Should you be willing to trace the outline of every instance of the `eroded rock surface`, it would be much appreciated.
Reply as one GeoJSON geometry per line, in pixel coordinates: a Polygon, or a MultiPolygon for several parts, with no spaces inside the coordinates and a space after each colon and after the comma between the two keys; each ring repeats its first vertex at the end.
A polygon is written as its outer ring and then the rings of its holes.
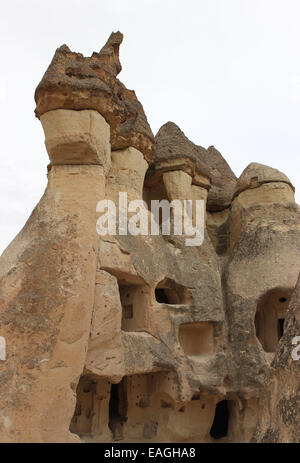
{"type": "Polygon", "coordinates": [[[126,88],[116,77],[122,69],[119,58],[119,48],[124,36],[118,32],[111,34],[106,44],[99,53],[94,52],[91,57],[85,57],[81,54],[73,52],[65,45],[57,49],[52,61],[35,92],[36,108],[36,114],[39,118],[48,111],[59,109],[71,109],[76,110],[93,109],[103,116],[110,126],[111,132],[111,146],[114,151],[132,146],[140,150],[148,161],[152,160],[153,150],[153,135],[142,106],[136,97],[135,92],[126,88]]]}
{"type": "Polygon", "coordinates": [[[207,176],[211,182],[211,187],[208,195],[207,208],[210,211],[220,211],[230,206],[233,193],[236,186],[236,177],[225,160],[213,145],[207,149],[196,145],[188,139],[176,124],[169,122],[160,128],[155,138],[155,145],[154,170],[158,171],[165,168],[166,165],[181,165],[186,171],[191,172],[195,179],[195,183],[200,183],[197,180],[197,173],[207,176]]]}
{"type": "Polygon", "coordinates": [[[192,143],[175,124],[169,122],[160,129],[154,140],[142,107],[132,91],[127,90],[116,77],[120,71],[119,48],[123,34],[114,33],[100,52],[86,58],[64,46],[58,49],[36,92],[36,114],[41,120],[50,161],[47,189],[25,226],[0,258],[0,334],[6,341],[6,360],[0,360],[0,442],[299,442],[299,361],[292,358],[293,340],[300,335],[299,311],[300,211],[294,200],[294,187],[284,174],[261,164],[249,164],[238,180],[215,147],[205,149],[192,143]],[[150,207],[152,200],[202,200],[205,206],[204,240],[200,246],[186,246],[186,236],[173,233],[152,235],[108,234],[100,237],[96,229],[98,200],[118,201],[120,192],[126,193],[127,201],[137,200],[150,207]]]}

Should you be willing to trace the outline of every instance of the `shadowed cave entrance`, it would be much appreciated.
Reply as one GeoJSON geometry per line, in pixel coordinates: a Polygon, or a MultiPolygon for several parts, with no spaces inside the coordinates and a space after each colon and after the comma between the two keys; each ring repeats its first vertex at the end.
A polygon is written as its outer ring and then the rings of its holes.
{"type": "Polygon", "coordinates": [[[125,382],[127,378],[124,378],[120,383],[116,384],[111,384],[110,396],[109,405],[109,421],[108,425],[113,435],[114,440],[121,440],[123,437],[123,424],[127,419],[127,409],[128,407],[125,382]]]}
{"type": "Polygon", "coordinates": [[[164,288],[156,288],[155,291],[155,297],[157,302],[162,303],[168,304],[169,303],[169,299],[166,293],[164,288]]]}
{"type": "Polygon", "coordinates": [[[220,439],[227,436],[228,435],[229,415],[229,411],[228,402],[227,400],[223,400],[218,403],[217,402],[214,419],[212,426],[210,430],[210,436],[214,439],[220,439]]]}
{"type": "Polygon", "coordinates": [[[131,438],[135,441],[143,441],[156,438],[161,417],[173,412],[173,400],[169,393],[176,388],[173,376],[167,371],[125,376],[120,383],[116,384],[103,377],[88,374],[81,377],[77,387],[76,394],[77,398],[75,411],[70,426],[70,431],[78,436],[85,442],[108,442],[115,441],[120,442],[131,438]]]}
{"type": "Polygon", "coordinates": [[[76,434],[83,439],[91,437],[98,427],[99,422],[96,422],[95,417],[98,411],[98,406],[97,395],[102,392],[102,384],[96,376],[90,375],[83,375],[80,379],[77,387],[76,394],[77,399],[74,414],[70,426],[70,431],[76,434]]]}
{"type": "Polygon", "coordinates": [[[101,436],[107,436],[107,433],[111,433],[113,440],[117,441],[123,439],[123,425],[127,418],[127,412],[128,406],[126,384],[126,376],[120,383],[116,384],[111,383],[107,380],[96,375],[83,375],[78,384],[76,393],[77,399],[74,414],[70,424],[70,431],[80,437],[83,441],[88,442],[96,441],[101,436]]]}
{"type": "Polygon", "coordinates": [[[171,305],[182,304],[186,305],[187,304],[191,304],[192,300],[189,289],[184,286],[177,283],[173,280],[166,277],[165,279],[158,283],[155,289],[155,298],[158,303],[170,304],[171,305]]]}
{"type": "Polygon", "coordinates": [[[256,335],[260,342],[263,348],[267,352],[275,352],[277,348],[280,339],[284,333],[284,324],[286,313],[291,295],[291,290],[278,289],[274,289],[265,294],[259,301],[255,317],[255,321],[256,335]]]}
{"type": "Polygon", "coordinates": [[[176,376],[166,371],[125,376],[119,384],[111,383],[108,379],[94,375],[85,375],[81,377],[77,389],[77,399],[76,408],[70,426],[70,431],[76,434],[85,442],[131,442],[130,438],[137,442],[142,442],[164,438],[173,439],[178,442],[191,438],[189,437],[205,439],[210,432],[210,439],[216,440],[224,438],[229,439],[234,431],[238,435],[240,425],[234,408],[235,400],[224,400],[215,405],[214,397],[205,397],[201,398],[199,394],[193,396],[192,400],[177,408],[174,398],[177,394],[177,380],[176,376]]]}

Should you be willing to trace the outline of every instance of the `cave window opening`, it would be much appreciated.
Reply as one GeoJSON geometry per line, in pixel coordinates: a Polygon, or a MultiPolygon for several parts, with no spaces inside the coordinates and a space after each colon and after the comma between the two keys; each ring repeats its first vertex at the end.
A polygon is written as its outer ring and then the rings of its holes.
{"type": "Polygon", "coordinates": [[[212,426],[210,430],[210,436],[214,439],[219,439],[227,436],[228,432],[229,416],[228,400],[224,400],[218,403],[217,402],[214,419],[212,426]]]}
{"type": "Polygon", "coordinates": [[[123,437],[123,423],[128,419],[126,418],[127,412],[127,407],[126,394],[124,380],[123,380],[118,384],[111,384],[110,398],[109,403],[109,427],[112,432],[114,440],[121,440],[123,437]]]}
{"type": "Polygon", "coordinates": [[[98,422],[100,418],[99,410],[95,404],[98,402],[97,388],[101,387],[101,381],[96,376],[90,375],[83,375],[79,380],[76,391],[76,404],[74,413],[69,428],[71,432],[82,438],[86,437],[91,438],[98,432],[98,422]]]}
{"type": "Polygon", "coordinates": [[[279,318],[278,321],[278,331],[279,339],[283,336],[284,332],[284,323],[285,319],[283,318],[279,318]]]}
{"type": "Polygon", "coordinates": [[[256,335],[262,346],[265,352],[272,353],[276,352],[280,340],[284,333],[284,323],[288,306],[292,291],[291,289],[274,288],[275,289],[268,291],[258,302],[254,323],[255,322],[256,335]]]}
{"type": "Polygon", "coordinates": [[[165,278],[165,279],[158,283],[155,289],[155,298],[158,303],[173,305],[182,304],[186,305],[192,303],[192,299],[189,288],[186,287],[169,278],[165,278]]]}
{"type": "Polygon", "coordinates": [[[118,281],[120,299],[122,311],[122,316],[121,329],[125,331],[138,331],[145,330],[148,319],[148,312],[150,308],[149,300],[150,298],[150,288],[145,285],[127,282],[123,280],[118,281]]]}
{"type": "Polygon", "coordinates": [[[178,337],[179,343],[185,354],[191,358],[198,358],[202,355],[211,354],[214,350],[214,328],[212,324],[205,322],[199,322],[195,323],[180,324],[179,328],[178,337]]]}
{"type": "Polygon", "coordinates": [[[160,303],[164,303],[169,304],[169,300],[164,288],[156,288],[155,291],[155,295],[156,301],[160,303]]]}
{"type": "Polygon", "coordinates": [[[119,394],[118,390],[119,386],[118,384],[111,384],[111,391],[109,405],[109,421],[119,420],[121,417],[119,413],[119,394]]]}

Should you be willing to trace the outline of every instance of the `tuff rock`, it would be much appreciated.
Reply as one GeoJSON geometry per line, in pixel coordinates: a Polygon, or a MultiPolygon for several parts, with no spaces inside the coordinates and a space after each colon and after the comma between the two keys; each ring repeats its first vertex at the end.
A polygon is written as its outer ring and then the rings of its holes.
{"type": "Polygon", "coordinates": [[[300,362],[291,356],[296,336],[300,336],[299,304],[300,236],[300,210],[294,199],[294,187],[284,174],[261,164],[250,164],[237,180],[227,163],[214,147],[206,149],[192,143],[175,124],[169,122],[162,127],[154,139],[142,107],[133,92],[127,89],[116,77],[120,71],[119,48],[123,34],[114,33],[100,52],[86,58],[64,46],[58,49],[36,92],[36,114],[41,120],[50,161],[46,191],[24,227],[0,258],[0,334],[6,343],[6,359],[0,359],[0,442],[299,442],[299,406],[300,362]],[[198,247],[186,246],[184,235],[97,235],[97,202],[103,199],[117,200],[120,191],[127,193],[128,200],[143,200],[149,205],[154,199],[201,199],[206,204],[204,242],[198,247]]]}

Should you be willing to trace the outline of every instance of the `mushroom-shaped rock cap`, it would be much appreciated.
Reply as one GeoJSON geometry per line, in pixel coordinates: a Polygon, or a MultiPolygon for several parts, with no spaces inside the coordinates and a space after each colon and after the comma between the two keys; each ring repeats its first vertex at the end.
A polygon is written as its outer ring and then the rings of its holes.
{"type": "Polygon", "coordinates": [[[135,92],[127,89],[116,77],[122,69],[119,57],[119,48],[123,38],[121,32],[111,34],[107,42],[99,53],[94,52],[91,57],[85,57],[80,53],[72,52],[65,44],[57,49],[51,63],[38,86],[35,93],[36,108],[35,112],[38,118],[49,110],[62,109],[69,109],[80,110],[89,109],[98,111],[107,121],[111,129],[111,140],[112,150],[126,149],[130,146],[134,147],[143,153],[146,160],[151,162],[153,154],[154,138],[142,106],[136,97],[135,92]]]}
{"type": "Polygon", "coordinates": [[[262,164],[256,163],[250,163],[245,169],[242,173],[237,182],[233,197],[237,196],[243,191],[248,189],[255,188],[265,183],[278,182],[286,183],[295,191],[294,187],[287,176],[278,170],[268,166],[262,164]]]}
{"type": "Polygon", "coordinates": [[[211,187],[209,191],[207,205],[208,210],[213,211],[219,211],[229,206],[236,183],[236,178],[229,166],[222,156],[213,146],[207,149],[196,145],[188,139],[178,126],[171,121],[161,127],[155,138],[154,169],[159,169],[161,165],[165,165],[169,162],[171,166],[174,161],[186,160],[193,166],[195,173],[203,175],[209,178],[211,182],[211,187]]]}

